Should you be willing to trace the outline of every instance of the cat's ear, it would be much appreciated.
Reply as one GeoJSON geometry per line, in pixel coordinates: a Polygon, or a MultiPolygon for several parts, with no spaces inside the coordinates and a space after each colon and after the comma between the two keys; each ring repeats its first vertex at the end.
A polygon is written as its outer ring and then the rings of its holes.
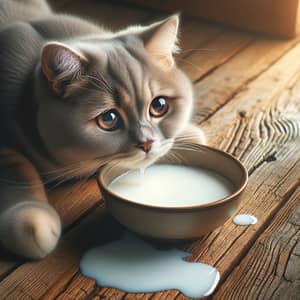
{"type": "Polygon", "coordinates": [[[45,76],[48,81],[50,87],[54,93],[61,96],[64,95],[66,88],[70,84],[75,80],[79,78],[84,67],[88,62],[86,58],[81,54],[77,51],[68,46],[61,43],[55,42],[49,42],[43,47],[41,56],[41,60],[42,70],[45,76]]]}
{"type": "Polygon", "coordinates": [[[177,44],[178,37],[179,17],[178,13],[160,22],[155,23],[147,27],[141,32],[140,36],[144,43],[145,48],[150,55],[154,57],[156,62],[165,68],[170,68],[174,66],[175,62],[173,56],[173,54],[179,51],[177,44]]]}

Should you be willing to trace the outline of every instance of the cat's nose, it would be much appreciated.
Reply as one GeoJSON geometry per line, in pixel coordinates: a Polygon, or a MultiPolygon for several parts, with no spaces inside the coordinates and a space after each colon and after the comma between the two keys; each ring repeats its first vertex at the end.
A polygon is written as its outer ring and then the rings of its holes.
{"type": "Polygon", "coordinates": [[[147,141],[136,145],[136,147],[141,149],[142,150],[146,153],[148,153],[151,149],[152,145],[154,141],[152,140],[147,140],[147,141]]]}

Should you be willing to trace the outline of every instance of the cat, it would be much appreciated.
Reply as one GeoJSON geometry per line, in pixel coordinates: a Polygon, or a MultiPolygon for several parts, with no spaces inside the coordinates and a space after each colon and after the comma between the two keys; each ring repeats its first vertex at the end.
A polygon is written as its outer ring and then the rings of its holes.
{"type": "Polygon", "coordinates": [[[52,181],[91,176],[104,164],[127,165],[133,168],[148,165],[169,152],[175,142],[188,140],[199,143],[205,143],[205,134],[190,122],[193,104],[192,84],[185,74],[177,68],[173,54],[179,50],[177,43],[179,16],[175,15],[147,26],[132,26],[117,32],[111,32],[98,25],[73,16],[54,13],[45,0],[0,0],[0,179],[0,239],[2,246],[15,254],[31,259],[42,259],[54,250],[61,234],[61,221],[55,209],[48,203],[44,184],[52,181]]]}

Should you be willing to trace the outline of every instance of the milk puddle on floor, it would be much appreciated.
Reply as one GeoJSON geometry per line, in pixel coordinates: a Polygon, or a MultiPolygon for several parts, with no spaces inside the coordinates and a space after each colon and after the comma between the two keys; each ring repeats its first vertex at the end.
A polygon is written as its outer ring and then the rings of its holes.
{"type": "Polygon", "coordinates": [[[203,297],[211,294],[217,285],[220,277],[219,272],[211,266],[206,264],[193,262],[187,262],[182,259],[191,256],[191,254],[177,249],[160,250],[155,248],[149,243],[139,238],[132,233],[126,232],[121,239],[93,248],[86,252],[83,256],[80,263],[80,271],[86,276],[96,280],[98,286],[117,288],[126,292],[133,293],[140,293],[155,292],[173,289],[178,290],[188,297],[193,298],[203,297]]]}

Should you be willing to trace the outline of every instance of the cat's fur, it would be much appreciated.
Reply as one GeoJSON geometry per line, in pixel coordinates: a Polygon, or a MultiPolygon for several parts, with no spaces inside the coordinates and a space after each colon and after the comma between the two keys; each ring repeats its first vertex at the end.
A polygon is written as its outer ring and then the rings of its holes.
{"type": "Polygon", "coordinates": [[[58,213],[48,204],[43,182],[50,180],[56,180],[93,174],[104,163],[127,164],[133,167],[149,164],[168,152],[177,137],[185,136],[199,142],[204,142],[204,136],[201,130],[189,124],[193,98],[191,83],[183,73],[177,69],[172,55],[176,48],[178,24],[178,16],[174,16],[146,27],[139,26],[131,27],[116,33],[110,32],[94,24],[72,16],[54,14],[43,0],[0,0],[0,132],[1,136],[0,149],[0,240],[5,247],[15,253],[30,258],[42,258],[55,248],[61,232],[61,225],[58,213]],[[95,119],[100,113],[116,106],[121,112],[125,125],[123,129],[111,132],[102,131],[97,125],[95,119]],[[171,99],[169,112],[162,118],[149,118],[149,103],[160,94],[171,99]],[[154,141],[150,152],[146,153],[136,146],[150,139],[154,141]]]}

